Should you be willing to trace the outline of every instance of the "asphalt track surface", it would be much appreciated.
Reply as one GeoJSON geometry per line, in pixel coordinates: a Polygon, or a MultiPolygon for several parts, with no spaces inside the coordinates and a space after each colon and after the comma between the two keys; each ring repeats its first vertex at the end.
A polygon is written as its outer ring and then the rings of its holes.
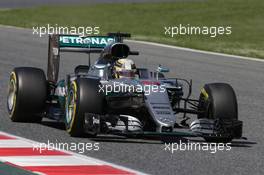
{"type": "MultiPolygon", "coordinates": [[[[219,151],[213,154],[208,151],[175,151],[173,154],[164,150],[165,146],[160,141],[133,139],[122,139],[112,136],[102,136],[96,139],[91,140],[88,138],[72,138],[65,132],[63,124],[45,120],[41,124],[19,123],[13,123],[9,120],[6,108],[7,85],[10,71],[17,66],[33,66],[42,68],[46,71],[47,59],[47,37],[39,38],[38,36],[32,35],[32,31],[5,27],[0,27],[0,126],[0,130],[6,132],[37,141],[45,143],[50,142],[56,143],[85,142],[100,142],[100,151],[86,151],[85,154],[102,160],[107,161],[151,174],[191,175],[200,174],[212,174],[216,175],[229,174],[264,174],[263,165],[263,161],[264,149],[263,144],[264,140],[263,131],[264,122],[263,118],[264,92],[264,63],[255,61],[245,60],[229,57],[186,51],[178,49],[167,48],[129,42],[129,44],[133,50],[139,50],[141,55],[133,58],[138,66],[146,66],[149,68],[155,68],[159,64],[172,68],[168,76],[183,77],[181,78],[193,79],[193,97],[198,97],[200,88],[207,82],[228,82],[233,86],[237,94],[239,107],[239,118],[244,121],[244,135],[249,140],[234,140],[230,151],[219,151]]],[[[62,56],[61,73],[61,78],[67,73],[72,72],[75,65],[87,63],[87,59],[86,55],[78,54],[71,54],[67,53],[62,56]]],[[[195,140],[199,142],[203,139],[197,138],[195,140]]]]}

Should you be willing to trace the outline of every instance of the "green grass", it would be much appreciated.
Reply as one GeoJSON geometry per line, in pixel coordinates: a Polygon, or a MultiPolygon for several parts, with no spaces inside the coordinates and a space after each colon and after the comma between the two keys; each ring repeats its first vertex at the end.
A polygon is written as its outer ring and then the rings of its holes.
{"type": "Polygon", "coordinates": [[[151,41],[185,47],[218,52],[255,57],[264,58],[264,0],[208,0],[206,1],[191,2],[155,3],[151,4],[147,3],[139,4],[102,4],[75,6],[62,6],[42,7],[22,9],[0,10],[0,24],[9,25],[30,28],[49,24],[53,25],[57,24],[63,26],[99,26],[101,33],[113,32],[117,31],[128,32],[132,33],[134,39],[151,41]],[[203,35],[193,35],[177,36],[172,38],[165,34],[164,26],[178,26],[179,24],[195,26],[232,26],[232,35],[224,35],[213,38],[203,35]]]}

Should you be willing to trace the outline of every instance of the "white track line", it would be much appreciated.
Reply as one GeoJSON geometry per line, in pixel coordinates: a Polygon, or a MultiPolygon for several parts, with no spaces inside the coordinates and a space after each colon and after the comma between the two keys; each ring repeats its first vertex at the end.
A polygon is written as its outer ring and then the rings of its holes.
{"type": "Polygon", "coordinates": [[[63,166],[86,165],[105,165],[98,162],[93,159],[88,157],[89,158],[84,159],[79,157],[71,156],[7,156],[5,157],[1,157],[1,159],[16,165],[24,167],[25,166],[63,166]]]}
{"type": "Polygon", "coordinates": [[[0,140],[0,148],[26,148],[33,147],[33,144],[23,140],[10,139],[12,140],[0,140]]]}
{"type": "Polygon", "coordinates": [[[225,57],[229,57],[238,59],[247,60],[253,61],[264,62],[264,59],[249,57],[240,56],[236,55],[233,55],[221,53],[206,51],[193,49],[181,47],[169,45],[156,43],[152,42],[143,41],[131,40],[126,40],[124,41],[135,43],[141,44],[150,45],[154,46],[167,48],[180,50],[185,51],[187,51],[191,52],[204,54],[211,55],[221,56],[225,57]]]}

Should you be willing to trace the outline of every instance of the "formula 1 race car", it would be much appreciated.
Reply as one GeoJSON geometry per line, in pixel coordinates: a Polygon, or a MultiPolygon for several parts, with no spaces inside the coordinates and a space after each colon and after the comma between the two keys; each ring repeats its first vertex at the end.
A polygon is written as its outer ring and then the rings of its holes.
{"type": "Polygon", "coordinates": [[[139,55],[138,51],[131,51],[128,45],[123,42],[123,38],[130,37],[130,34],[122,33],[110,33],[105,36],[88,36],[82,37],[74,35],[49,35],[48,69],[46,78],[44,71],[38,68],[28,67],[17,67],[10,73],[9,90],[7,104],[10,119],[15,122],[40,122],[43,117],[65,122],[67,132],[72,136],[80,136],[84,134],[94,137],[98,134],[113,134],[125,136],[134,136],[138,137],[151,136],[194,137],[203,137],[206,141],[221,142],[228,142],[235,138],[242,138],[242,121],[238,121],[238,111],[236,95],[232,87],[225,83],[217,83],[207,84],[202,88],[199,99],[191,99],[192,87],[192,81],[178,78],[166,78],[164,74],[170,70],[159,65],[156,70],[151,71],[146,68],[137,68],[132,60],[128,59],[129,55],[139,55]],[[66,79],[58,80],[60,57],[60,52],[81,52],[89,54],[89,65],[77,65],[73,73],[66,75],[66,79]],[[90,64],[90,57],[91,53],[100,53],[99,57],[93,65],[90,64]],[[190,118],[185,114],[192,114],[189,116],[197,116],[189,125],[186,121],[190,118]],[[177,122],[179,114],[183,114],[181,122],[177,122]],[[181,127],[186,129],[183,131],[179,131],[181,127]],[[188,86],[188,90],[183,88],[188,86]]]}

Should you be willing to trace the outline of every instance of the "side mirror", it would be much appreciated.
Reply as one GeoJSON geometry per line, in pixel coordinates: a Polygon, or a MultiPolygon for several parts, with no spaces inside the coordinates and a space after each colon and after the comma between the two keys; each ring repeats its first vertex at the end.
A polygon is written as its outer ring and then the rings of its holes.
{"type": "Polygon", "coordinates": [[[169,68],[164,67],[163,68],[160,64],[157,69],[157,72],[164,73],[166,73],[170,71],[169,68]]]}

